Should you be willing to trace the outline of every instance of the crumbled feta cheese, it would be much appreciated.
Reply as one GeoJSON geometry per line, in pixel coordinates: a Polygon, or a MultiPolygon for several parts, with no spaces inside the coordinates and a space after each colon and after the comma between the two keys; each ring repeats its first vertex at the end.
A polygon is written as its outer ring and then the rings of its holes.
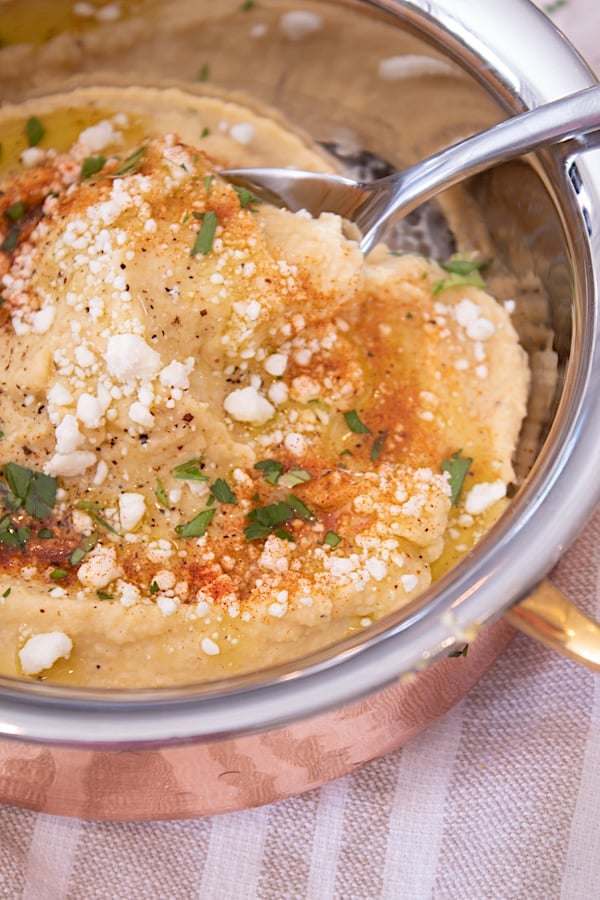
{"type": "Polygon", "coordinates": [[[59,658],[69,658],[74,643],[66,633],[56,631],[31,636],[18,653],[23,672],[27,675],[34,675],[51,667],[59,658]]]}
{"type": "Polygon", "coordinates": [[[134,530],[144,517],[146,508],[144,495],[134,492],[125,492],[119,495],[119,515],[122,531],[126,533],[134,530]]]}
{"type": "Polygon", "coordinates": [[[494,482],[483,482],[472,487],[466,497],[465,502],[465,509],[468,514],[475,515],[482,513],[499,500],[505,497],[507,488],[505,483],[499,479],[494,482]]]}
{"type": "Polygon", "coordinates": [[[153,379],[163,367],[160,354],[148,345],[140,335],[129,333],[124,333],[111,336],[104,357],[107,364],[108,372],[123,383],[133,382],[137,380],[146,381],[153,379]]]}
{"type": "Polygon", "coordinates": [[[224,409],[230,416],[238,421],[258,425],[264,424],[273,416],[275,409],[271,403],[252,386],[233,390],[224,400],[224,409]]]}
{"type": "Polygon", "coordinates": [[[247,145],[251,143],[255,135],[255,127],[250,123],[236,123],[230,127],[230,134],[239,144],[247,145]]]}
{"type": "Polygon", "coordinates": [[[201,648],[205,654],[211,656],[218,655],[220,652],[219,646],[215,642],[209,638],[204,638],[201,642],[201,648]]]}
{"type": "Polygon", "coordinates": [[[280,19],[280,27],[282,32],[292,41],[299,41],[321,29],[323,22],[322,17],[318,14],[313,12],[301,10],[295,10],[283,14],[280,19]]]}
{"type": "Polygon", "coordinates": [[[94,549],[81,564],[77,572],[78,581],[85,586],[100,589],[106,587],[110,582],[120,577],[122,573],[116,562],[116,548],[99,544],[94,549]]]}

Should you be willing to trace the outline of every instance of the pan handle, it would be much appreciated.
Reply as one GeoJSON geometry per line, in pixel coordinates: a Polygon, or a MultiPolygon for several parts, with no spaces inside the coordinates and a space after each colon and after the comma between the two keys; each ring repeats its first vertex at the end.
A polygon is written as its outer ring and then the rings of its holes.
{"type": "Polygon", "coordinates": [[[505,613],[505,617],[512,626],[561,654],[582,664],[593,671],[600,671],[600,625],[580,610],[557,588],[549,580],[544,580],[526,597],[505,613]]]}

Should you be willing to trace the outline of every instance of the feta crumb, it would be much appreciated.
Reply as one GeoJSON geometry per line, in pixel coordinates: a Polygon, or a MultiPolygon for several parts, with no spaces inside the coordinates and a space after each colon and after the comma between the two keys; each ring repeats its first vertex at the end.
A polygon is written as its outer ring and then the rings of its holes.
{"type": "Polygon", "coordinates": [[[407,575],[402,575],[400,579],[404,590],[408,593],[412,592],[418,585],[418,577],[414,574],[405,574],[407,575]]]}
{"type": "Polygon", "coordinates": [[[300,10],[295,10],[283,14],[280,19],[280,28],[284,35],[293,41],[299,41],[321,29],[323,22],[322,17],[318,14],[313,12],[300,10]]]}
{"type": "Polygon", "coordinates": [[[468,514],[475,515],[482,513],[499,500],[506,496],[507,485],[499,479],[494,482],[483,482],[472,487],[469,492],[465,501],[465,509],[468,514]]]}
{"type": "Polygon", "coordinates": [[[232,138],[242,145],[247,145],[251,143],[255,135],[255,127],[250,123],[237,123],[232,125],[229,132],[232,138]]]}
{"type": "Polygon", "coordinates": [[[160,354],[148,345],[141,336],[131,333],[124,333],[110,336],[104,357],[107,364],[108,372],[123,383],[139,380],[146,381],[153,379],[163,367],[160,354]]]}
{"type": "Polygon", "coordinates": [[[224,404],[225,411],[237,421],[260,425],[265,423],[273,416],[275,409],[273,405],[252,386],[233,390],[225,399],[224,404]]]}
{"type": "Polygon", "coordinates": [[[133,531],[143,518],[146,510],[145,499],[144,495],[134,492],[124,492],[119,497],[119,514],[122,531],[126,533],[133,531]]]}
{"type": "Polygon", "coordinates": [[[97,545],[87,558],[81,564],[77,572],[78,581],[85,586],[100,589],[106,587],[110,582],[118,578],[122,573],[116,562],[116,548],[97,545]]]}
{"type": "Polygon", "coordinates": [[[288,361],[288,355],[281,353],[275,353],[267,357],[264,363],[265,370],[271,375],[275,377],[279,377],[283,375],[287,367],[288,361]]]}
{"type": "Polygon", "coordinates": [[[63,632],[54,631],[32,636],[21,649],[18,654],[23,672],[27,675],[34,675],[50,667],[60,658],[69,658],[73,645],[71,638],[63,632]]]}
{"type": "Polygon", "coordinates": [[[167,617],[174,614],[177,608],[177,603],[175,599],[168,597],[164,595],[158,595],[156,602],[163,615],[163,616],[167,617]]]}
{"type": "Polygon", "coordinates": [[[46,151],[38,147],[29,147],[22,151],[20,157],[21,161],[26,168],[32,168],[42,163],[46,157],[46,151]]]}
{"type": "Polygon", "coordinates": [[[209,638],[204,638],[201,642],[201,647],[204,653],[210,656],[217,655],[221,652],[218,646],[214,641],[209,638]]]}

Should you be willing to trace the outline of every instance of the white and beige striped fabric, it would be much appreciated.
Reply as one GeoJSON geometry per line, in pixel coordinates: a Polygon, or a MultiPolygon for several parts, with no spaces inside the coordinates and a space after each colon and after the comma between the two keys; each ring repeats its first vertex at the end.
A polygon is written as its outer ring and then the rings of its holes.
{"type": "MultiPolygon", "coordinates": [[[[50,816],[8,806],[0,807],[0,897],[27,900],[100,900],[107,898],[185,900],[248,900],[386,898],[401,900],[472,898],[598,900],[600,892],[600,679],[519,635],[481,682],[452,710],[404,748],[318,790],[262,808],[205,819],[134,824],[87,822],[50,816]]],[[[600,617],[600,511],[554,572],[554,582],[590,612],[600,617]]],[[[569,0],[565,3],[546,3],[559,24],[600,71],[600,3],[596,0],[569,0]]]]}

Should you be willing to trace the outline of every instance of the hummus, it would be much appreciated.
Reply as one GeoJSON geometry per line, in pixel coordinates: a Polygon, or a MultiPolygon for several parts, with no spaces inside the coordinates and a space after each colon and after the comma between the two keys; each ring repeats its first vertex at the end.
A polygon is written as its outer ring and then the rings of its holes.
{"type": "Polygon", "coordinates": [[[330,163],[279,121],[222,98],[167,89],[87,88],[3,108],[0,124],[2,146],[0,361],[0,621],[3,632],[0,672],[92,686],[154,686],[204,681],[264,667],[330,643],[411,602],[438,575],[467,552],[503,510],[514,473],[511,462],[526,406],[529,369],[508,312],[485,291],[477,262],[461,256],[443,266],[424,257],[394,254],[381,245],[366,260],[338,216],[295,214],[270,206],[219,178],[219,169],[230,164],[279,163],[322,169],[330,163]]]}

